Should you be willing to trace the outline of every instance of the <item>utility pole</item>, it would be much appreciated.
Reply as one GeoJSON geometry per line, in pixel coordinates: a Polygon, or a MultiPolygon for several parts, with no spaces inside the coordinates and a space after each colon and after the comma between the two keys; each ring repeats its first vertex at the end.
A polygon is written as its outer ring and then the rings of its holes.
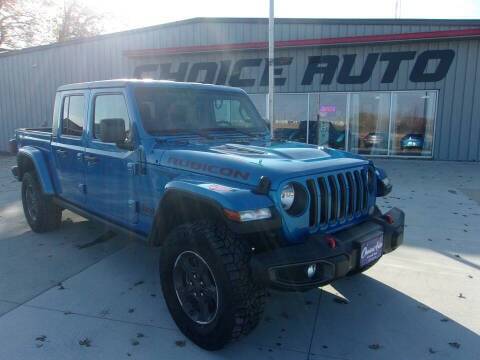
{"type": "Polygon", "coordinates": [[[274,0],[270,0],[269,13],[268,39],[268,56],[269,72],[268,76],[269,80],[268,97],[268,118],[270,125],[270,129],[271,137],[274,138],[274,0]]]}
{"type": "Polygon", "coordinates": [[[401,0],[396,0],[395,3],[395,19],[399,19],[401,16],[401,0]]]}

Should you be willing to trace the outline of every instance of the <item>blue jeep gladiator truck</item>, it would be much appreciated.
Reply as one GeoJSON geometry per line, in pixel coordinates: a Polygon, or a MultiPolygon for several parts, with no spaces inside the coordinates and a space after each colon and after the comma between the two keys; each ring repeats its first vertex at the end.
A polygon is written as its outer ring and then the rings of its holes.
{"type": "Polygon", "coordinates": [[[288,291],[304,291],[324,285],[344,276],[361,272],[376,263],[381,256],[397,248],[403,241],[404,213],[395,207],[383,215],[376,205],[376,197],[386,195],[392,188],[385,172],[359,156],[325,147],[272,139],[268,128],[244,90],[214,85],[138,80],[111,80],[61,86],[56,93],[52,129],[18,129],[11,145],[17,150],[17,166],[12,168],[13,175],[22,182],[21,193],[25,216],[33,232],[52,231],[61,225],[62,210],[67,209],[143,240],[154,246],[162,246],[159,265],[162,290],[171,315],[182,332],[196,344],[208,350],[219,349],[232,340],[249,333],[259,323],[264,307],[267,287],[288,291]]]}

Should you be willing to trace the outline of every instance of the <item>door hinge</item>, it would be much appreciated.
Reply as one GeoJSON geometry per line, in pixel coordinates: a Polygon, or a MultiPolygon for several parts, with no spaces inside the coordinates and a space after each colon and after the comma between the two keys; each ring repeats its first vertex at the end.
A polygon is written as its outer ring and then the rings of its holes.
{"type": "Polygon", "coordinates": [[[86,194],[87,190],[87,188],[86,184],[81,184],[83,183],[79,184],[78,183],[78,187],[80,191],[81,192],[85,194],[86,194]]]}
{"type": "Polygon", "coordinates": [[[133,223],[137,223],[138,221],[139,206],[139,202],[135,200],[128,200],[129,218],[129,220],[133,223]]]}
{"type": "Polygon", "coordinates": [[[140,167],[138,163],[130,162],[126,164],[128,165],[127,166],[128,174],[131,176],[139,175],[140,173],[140,167]]]}
{"type": "Polygon", "coordinates": [[[139,202],[135,200],[128,200],[128,206],[131,211],[135,212],[139,212],[139,205],[138,207],[139,202]]]}

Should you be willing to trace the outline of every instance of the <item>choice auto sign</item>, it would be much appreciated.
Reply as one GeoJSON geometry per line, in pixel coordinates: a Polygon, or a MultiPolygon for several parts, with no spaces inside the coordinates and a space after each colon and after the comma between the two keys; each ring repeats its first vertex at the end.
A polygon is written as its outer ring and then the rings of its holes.
{"type": "MultiPolygon", "coordinates": [[[[441,80],[447,75],[456,53],[450,49],[439,50],[378,52],[372,52],[361,57],[357,54],[351,53],[340,55],[327,55],[309,56],[307,62],[304,66],[298,80],[301,85],[310,85],[318,78],[321,85],[328,85],[333,83],[344,84],[363,84],[370,80],[375,71],[380,71],[380,82],[385,84],[392,83],[396,78],[401,66],[408,62],[413,62],[408,75],[410,81],[414,83],[423,82],[435,82],[441,80]]],[[[247,88],[268,85],[268,59],[255,57],[235,60],[204,61],[196,62],[149,62],[135,67],[134,76],[138,78],[146,77],[179,81],[200,82],[247,88]]],[[[295,57],[279,57],[274,60],[275,85],[281,86],[286,83],[290,67],[302,68],[302,64],[295,64],[295,57]]]]}

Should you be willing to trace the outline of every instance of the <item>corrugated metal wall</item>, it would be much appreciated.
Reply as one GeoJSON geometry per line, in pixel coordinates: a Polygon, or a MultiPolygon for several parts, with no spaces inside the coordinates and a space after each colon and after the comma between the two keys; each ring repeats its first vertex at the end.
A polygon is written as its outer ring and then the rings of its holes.
{"type": "MultiPolygon", "coordinates": [[[[467,160],[480,161],[480,88],[475,85],[480,83],[480,41],[476,39],[327,47],[278,49],[275,56],[289,56],[293,58],[292,64],[285,68],[282,75],[287,77],[285,85],[275,87],[278,92],[357,91],[435,89],[439,90],[435,135],[434,158],[445,160],[467,160]],[[300,84],[309,56],[331,54],[336,55],[357,54],[354,72],[359,73],[368,53],[412,50],[418,53],[428,49],[452,49],[456,55],[447,75],[442,81],[430,83],[412,83],[408,78],[415,61],[403,62],[392,84],[382,84],[380,80],[387,63],[377,63],[370,80],[364,84],[352,85],[338,84],[335,80],[329,85],[321,85],[317,76],[309,87],[300,84]]],[[[116,78],[132,77],[136,66],[151,63],[156,64],[172,62],[174,67],[181,62],[236,60],[242,58],[266,58],[266,51],[244,51],[182,55],[135,59],[124,56],[124,50],[267,41],[267,24],[265,20],[251,19],[195,19],[187,21],[100,37],[89,40],[30,49],[0,56],[0,150],[7,150],[7,143],[16,127],[50,126],[54,94],[57,87],[67,83],[116,78]]],[[[480,27],[480,22],[385,20],[286,20],[277,20],[275,40],[287,40],[431,31],[480,27]]],[[[258,68],[246,69],[242,73],[244,77],[261,78],[263,70],[263,65],[258,68]]],[[[255,86],[245,90],[252,93],[264,93],[268,89],[257,80],[255,86]]]]}

